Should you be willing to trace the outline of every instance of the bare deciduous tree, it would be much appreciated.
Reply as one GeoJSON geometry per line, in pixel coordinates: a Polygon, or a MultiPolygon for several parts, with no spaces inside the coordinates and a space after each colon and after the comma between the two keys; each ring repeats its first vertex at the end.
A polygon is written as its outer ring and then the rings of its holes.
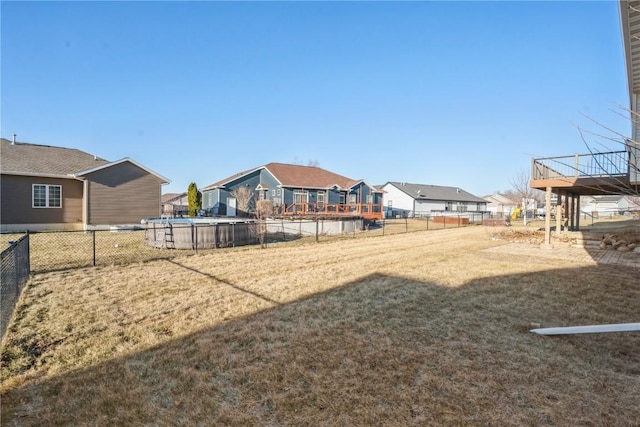
{"type": "Polygon", "coordinates": [[[530,187],[530,172],[521,169],[511,180],[512,189],[512,193],[519,197],[525,225],[527,224],[527,213],[532,207],[533,201],[539,203],[544,193],[539,190],[530,187]]]}
{"type": "Polygon", "coordinates": [[[265,247],[265,238],[267,231],[267,226],[266,222],[267,218],[273,214],[273,202],[270,200],[261,200],[256,203],[256,207],[255,214],[258,221],[258,226],[257,230],[260,244],[262,249],[265,247]]]}
{"type": "Polygon", "coordinates": [[[236,200],[237,205],[236,205],[239,215],[245,217],[249,216],[254,200],[254,192],[249,187],[245,186],[241,186],[232,191],[231,190],[231,194],[236,200]]]}
{"type": "MultiPolygon", "coordinates": [[[[631,177],[639,176],[640,172],[640,142],[628,137],[622,133],[617,131],[590,117],[584,116],[589,120],[599,127],[603,131],[599,132],[590,131],[576,125],[581,138],[589,153],[593,155],[604,152],[616,152],[621,153],[626,152],[625,161],[628,155],[628,172],[631,177]],[[617,145],[617,148],[612,148],[611,144],[617,145]],[[623,151],[618,151],[621,147],[623,151]]],[[[640,188],[636,185],[630,185],[620,180],[618,183],[620,184],[610,193],[635,197],[640,197],[640,188]]],[[[639,127],[640,121],[640,114],[627,108],[617,105],[618,114],[624,117],[628,115],[633,128],[639,127]]],[[[610,177],[616,179],[616,177],[611,173],[609,165],[598,164],[596,160],[597,173],[592,175],[595,178],[610,177]]],[[[583,176],[590,176],[583,170],[577,171],[583,176]]],[[[622,153],[618,155],[622,158],[622,153]]],[[[599,189],[597,185],[594,188],[599,189]]]]}
{"type": "Polygon", "coordinates": [[[320,165],[319,161],[314,159],[311,159],[307,160],[306,164],[300,159],[297,157],[295,157],[293,161],[293,164],[298,165],[303,165],[308,166],[319,167],[320,165]]]}

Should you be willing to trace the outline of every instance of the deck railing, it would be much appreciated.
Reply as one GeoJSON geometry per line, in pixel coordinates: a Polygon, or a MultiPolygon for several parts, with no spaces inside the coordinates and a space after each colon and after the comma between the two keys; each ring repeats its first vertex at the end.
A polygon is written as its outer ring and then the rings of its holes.
{"type": "Polygon", "coordinates": [[[532,180],[538,180],[571,177],[578,178],[587,178],[612,177],[627,176],[629,173],[629,154],[625,151],[587,154],[533,159],[532,164],[532,180]]]}
{"type": "Polygon", "coordinates": [[[285,215],[311,215],[315,214],[324,215],[347,215],[362,216],[366,218],[382,218],[383,214],[383,204],[366,203],[344,204],[320,203],[292,203],[294,204],[280,206],[277,213],[285,215]]]}

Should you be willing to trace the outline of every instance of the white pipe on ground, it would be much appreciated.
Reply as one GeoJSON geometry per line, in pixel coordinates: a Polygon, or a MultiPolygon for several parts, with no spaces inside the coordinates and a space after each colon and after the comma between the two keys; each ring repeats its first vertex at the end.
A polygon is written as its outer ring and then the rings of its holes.
{"type": "Polygon", "coordinates": [[[596,333],[625,332],[640,331],[640,323],[624,323],[622,324],[589,325],[587,326],[557,327],[532,329],[530,332],[542,335],[554,335],[575,334],[596,333]]]}

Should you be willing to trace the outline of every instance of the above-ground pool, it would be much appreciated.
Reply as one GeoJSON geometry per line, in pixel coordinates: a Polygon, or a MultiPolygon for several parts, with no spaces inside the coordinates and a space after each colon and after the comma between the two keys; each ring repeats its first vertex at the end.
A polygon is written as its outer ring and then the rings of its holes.
{"type": "Polygon", "coordinates": [[[146,220],[146,244],[158,248],[183,249],[207,249],[254,244],[258,242],[256,220],[229,218],[188,217],[190,218],[154,218],[146,220]]]}

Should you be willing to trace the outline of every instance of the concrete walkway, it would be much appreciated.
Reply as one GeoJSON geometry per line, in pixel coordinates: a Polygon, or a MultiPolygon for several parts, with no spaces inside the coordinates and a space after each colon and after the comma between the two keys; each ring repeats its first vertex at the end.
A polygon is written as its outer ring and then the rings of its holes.
{"type": "Polygon", "coordinates": [[[512,255],[531,256],[542,258],[557,259],[572,261],[584,264],[604,264],[640,268],[640,253],[634,252],[621,252],[609,249],[605,250],[590,247],[586,248],[567,245],[556,244],[551,248],[544,248],[538,245],[526,243],[510,243],[503,245],[484,250],[494,253],[503,253],[512,255]]]}

